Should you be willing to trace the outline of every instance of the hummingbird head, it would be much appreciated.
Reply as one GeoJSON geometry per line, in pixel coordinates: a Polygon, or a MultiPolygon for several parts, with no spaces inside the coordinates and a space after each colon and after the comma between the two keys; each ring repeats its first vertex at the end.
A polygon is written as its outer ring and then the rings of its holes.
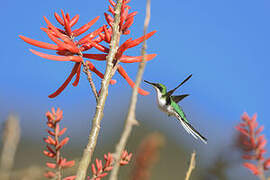
{"type": "Polygon", "coordinates": [[[161,95],[165,95],[167,91],[166,86],[160,83],[153,83],[145,80],[143,81],[153,86],[157,92],[163,94],[161,95]]]}

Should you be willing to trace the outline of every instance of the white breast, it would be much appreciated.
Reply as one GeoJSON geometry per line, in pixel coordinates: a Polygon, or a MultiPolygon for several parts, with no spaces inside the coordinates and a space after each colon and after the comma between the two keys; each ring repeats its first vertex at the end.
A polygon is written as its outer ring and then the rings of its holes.
{"type": "Polygon", "coordinates": [[[159,109],[163,111],[164,112],[165,112],[170,115],[174,115],[176,113],[172,110],[174,109],[170,106],[166,105],[166,99],[162,97],[162,95],[156,88],[157,94],[157,102],[159,109]]]}

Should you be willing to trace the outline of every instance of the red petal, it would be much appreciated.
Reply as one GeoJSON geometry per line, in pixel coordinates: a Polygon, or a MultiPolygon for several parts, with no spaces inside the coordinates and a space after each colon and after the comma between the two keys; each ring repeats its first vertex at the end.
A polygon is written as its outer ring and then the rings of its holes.
{"type": "Polygon", "coordinates": [[[103,173],[99,175],[98,174],[98,178],[102,178],[108,175],[108,173],[103,173]]]}
{"type": "Polygon", "coordinates": [[[116,4],[113,0],[109,0],[110,3],[114,8],[116,4]]]}
{"type": "MultiPolygon", "coordinates": [[[[97,70],[93,64],[91,62],[87,61],[86,64],[87,62],[88,67],[91,71],[95,73],[102,79],[104,78],[104,76],[101,72],[97,70]]],[[[116,83],[116,80],[111,79],[110,84],[112,84],[112,85],[116,83]]]]}
{"type": "Polygon", "coordinates": [[[66,132],[67,128],[64,128],[59,132],[58,136],[60,136],[64,134],[66,132]]]}
{"type": "Polygon", "coordinates": [[[115,15],[114,8],[113,7],[109,5],[109,10],[108,11],[112,13],[114,15],[115,15]]]}
{"type": "Polygon", "coordinates": [[[50,158],[54,158],[56,154],[51,153],[44,150],[43,153],[44,155],[50,157],[50,158]]]}
{"type": "Polygon", "coordinates": [[[90,44],[98,50],[105,53],[109,53],[109,48],[106,47],[100,44],[94,42],[90,42],[92,43],[90,44]]]}
{"type": "Polygon", "coordinates": [[[50,172],[46,172],[44,175],[45,177],[51,179],[55,177],[57,175],[53,172],[49,171],[50,172]]]}
{"type": "Polygon", "coordinates": [[[104,40],[108,43],[110,43],[112,34],[112,29],[111,28],[107,29],[107,28],[104,24],[104,29],[105,39],[104,40]]]}
{"type": "Polygon", "coordinates": [[[66,80],[55,92],[50,95],[49,94],[49,98],[53,98],[59,95],[67,86],[73,77],[76,73],[77,65],[78,67],[79,63],[75,63],[74,67],[73,67],[72,71],[69,76],[66,80]]]}
{"type": "Polygon", "coordinates": [[[127,15],[126,19],[128,20],[129,19],[132,17],[133,17],[139,12],[136,11],[134,12],[133,12],[127,15]]]}
{"type": "Polygon", "coordinates": [[[254,164],[248,163],[243,163],[243,167],[244,166],[250,170],[254,175],[256,175],[260,174],[258,169],[254,164]]]}
{"type": "Polygon", "coordinates": [[[264,140],[258,142],[257,147],[257,149],[263,149],[267,142],[266,139],[262,139],[264,140]]]}
{"type": "Polygon", "coordinates": [[[100,173],[101,172],[103,168],[102,161],[98,159],[96,159],[96,165],[98,173],[100,173]]]}
{"type": "Polygon", "coordinates": [[[122,27],[123,24],[127,17],[128,13],[128,8],[124,8],[124,6],[122,6],[123,9],[121,13],[119,26],[122,27]]]}
{"type": "Polygon", "coordinates": [[[97,173],[96,169],[95,164],[92,164],[91,167],[93,175],[97,175],[97,173]]]}
{"type": "Polygon", "coordinates": [[[128,19],[122,27],[122,30],[125,31],[132,25],[134,21],[134,17],[130,17],[132,18],[128,19]]]}
{"type": "Polygon", "coordinates": [[[47,130],[48,134],[53,135],[51,136],[55,136],[55,133],[50,130],[47,130]]]}
{"type": "Polygon", "coordinates": [[[66,138],[65,138],[56,146],[56,150],[57,150],[61,149],[64,145],[68,143],[69,139],[67,136],[66,138]]]}
{"type": "Polygon", "coordinates": [[[116,59],[119,59],[127,48],[128,48],[128,44],[132,42],[132,38],[127,39],[120,47],[119,47],[116,55],[116,59]]]}
{"type": "Polygon", "coordinates": [[[130,34],[131,31],[127,29],[121,33],[125,34],[123,35],[127,35],[130,34]]]}
{"type": "Polygon", "coordinates": [[[261,133],[263,131],[264,127],[265,126],[262,126],[255,131],[255,135],[257,135],[261,133]]]}
{"type": "MultiPolygon", "coordinates": [[[[118,60],[123,63],[128,63],[141,62],[143,58],[143,56],[130,56],[122,55],[120,59],[118,60]]],[[[152,59],[156,57],[156,54],[148,54],[147,56],[146,54],[145,61],[153,60],[152,59]]]]}
{"type": "Polygon", "coordinates": [[[75,161],[73,160],[69,161],[68,161],[64,163],[63,163],[62,167],[65,168],[69,168],[74,166],[75,165],[75,161]]]}
{"type": "Polygon", "coordinates": [[[69,13],[66,13],[66,18],[69,23],[70,23],[70,17],[69,13]]]}
{"type": "Polygon", "coordinates": [[[255,123],[257,118],[257,114],[256,113],[252,116],[251,120],[254,124],[255,123]]]}
{"type": "Polygon", "coordinates": [[[71,34],[71,28],[70,24],[67,19],[62,9],[61,11],[64,21],[64,25],[66,32],[70,37],[71,34]]]}
{"type": "Polygon", "coordinates": [[[251,160],[255,159],[255,157],[251,155],[243,155],[242,158],[247,160],[251,160]]]}
{"type": "Polygon", "coordinates": [[[243,119],[241,120],[247,121],[251,120],[250,119],[247,113],[245,112],[244,112],[241,118],[243,119]]]}
{"type": "Polygon", "coordinates": [[[75,88],[78,84],[80,79],[81,68],[81,64],[83,63],[80,62],[78,67],[76,71],[76,78],[74,82],[73,81],[73,85],[75,88]]]}
{"type": "Polygon", "coordinates": [[[62,18],[55,12],[54,15],[57,21],[63,26],[64,26],[64,22],[62,18]]]}
{"type": "Polygon", "coordinates": [[[156,33],[156,31],[153,31],[137,39],[133,40],[131,40],[131,38],[127,40],[119,47],[116,57],[117,59],[122,56],[123,52],[129,48],[131,48],[138,45],[139,44],[145,40],[146,40],[152,36],[152,35],[156,33]]]}
{"type": "MultiPolygon", "coordinates": [[[[119,64],[117,69],[120,74],[128,83],[133,89],[135,85],[135,84],[130,78],[127,74],[126,72],[121,65],[120,66],[119,64]]],[[[150,93],[140,88],[138,90],[138,94],[139,93],[142,95],[147,95],[150,93]]]]}
{"type": "Polygon", "coordinates": [[[75,25],[78,21],[79,19],[79,15],[76,15],[71,19],[70,24],[71,27],[75,25]]]}
{"type": "Polygon", "coordinates": [[[239,131],[246,136],[249,136],[249,134],[247,130],[241,127],[237,126],[235,128],[239,131]]]}
{"type": "Polygon", "coordinates": [[[80,28],[75,30],[72,32],[74,34],[72,35],[76,37],[82,34],[88,30],[99,18],[99,16],[98,16],[92,20],[80,28]]]}
{"type": "Polygon", "coordinates": [[[52,163],[46,163],[46,165],[48,168],[52,168],[52,169],[56,168],[56,164],[52,163]]]}
{"type": "Polygon", "coordinates": [[[20,38],[27,43],[28,43],[35,46],[46,49],[56,50],[60,50],[58,46],[56,45],[43,42],[31,39],[27,37],[19,35],[20,38]]]}
{"type": "Polygon", "coordinates": [[[103,61],[107,59],[106,58],[107,54],[83,54],[83,57],[90,59],[99,60],[103,61]]]}
{"type": "Polygon", "coordinates": [[[60,38],[65,42],[71,45],[74,45],[73,41],[67,36],[59,31],[56,27],[52,25],[50,21],[44,16],[44,20],[45,20],[49,28],[60,38]]]}
{"type": "Polygon", "coordinates": [[[80,45],[85,43],[91,40],[96,37],[99,33],[103,31],[104,27],[103,29],[103,26],[99,28],[91,33],[88,34],[84,37],[78,41],[79,46],[80,45]]]}
{"type": "Polygon", "coordinates": [[[112,27],[112,24],[114,20],[114,18],[109,15],[110,14],[104,13],[105,19],[110,26],[112,27]]]}
{"type": "Polygon", "coordinates": [[[136,46],[145,40],[146,40],[156,33],[158,31],[153,31],[137,39],[133,40],[129,43],[128,48],[132,48],[132,47],[136,46]]]}
{"type": "Polygon", "coordinates": [[[82,61],[82,57],[78,56],[61,56],[51,55],[43,53],[30,49],[30,50],[32,53],[41,57],[44,58],[57,61],[67,61],[80,62],[82,61]]]}
{"type": "Polygon", "coordinates": [[[51,153],[55,155],[56,155],[56,152],[48,145],[46,145],[47,148],[50,152],[51,153]]]}
{"type": "Polygon", "coordinates": [[[264,163],[264,169],[267,170],[270,168],[270,158],[268,158],[264,163]]]}
{"type": "Polygon", "coordinates": [[[72,53],[78,53],[79,51],[79,50],[75,44],[71,45],[67,43],[63,42],[57,38],[53,35],[51,30],[44,28],[40,28],[47,33],[48,37],[58,45],[59,48],[60,46],[60,50],[67,50],[71,52],[72,53]]]}
{"type": "Polygon", "coordinates": [[[76,176],[69,176],[67,177],[66,177],[62,180],[75,180],[76,178],[76,176]]]}

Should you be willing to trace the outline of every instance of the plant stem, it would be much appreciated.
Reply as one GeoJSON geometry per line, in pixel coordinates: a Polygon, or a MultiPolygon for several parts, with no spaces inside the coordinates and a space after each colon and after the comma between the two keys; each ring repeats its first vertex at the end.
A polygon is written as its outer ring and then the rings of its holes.
{"type": "MultiPolygon", "coordinates": [[[[57,164],[56,174],[57,180],[61,180],[62,179],[62,175],[61,173],[62,169],[59,162],[60,162],[61,157],[61,153],[59,148],[58,151],[56,147],[56,166],[57,164]]],[[[57,123],[55,123],[54,131],[55,135],[54,137],[57,145],[59,144],[59,140],[58,136],[59,136],[57,131],[56,130],[57,127],[55,127],[60,125],[57,123]]]]}
{"type": "Polygon", "coordinates": [[[87,78],[91,87],[91,88],[96,100],[97,103],[98,100],[98,95],[95,85],[93,81],[92,74],[88,67],[87,66],[83,60],[83,71],[87,76],[87,78]]]}
{"type": "Polygon", "coordinates": [[[12,114],[11,114],[6,121],[4,127],[2,136],[3,138],[2,144],[3,143],[1,156],[0,163],[0,172],[1,176],[0,178],[3,179],[9,180],[11,175],[11,171],[14,163],[15,157],[15,156],[20,138],[21,133],[19,121],[18,117],[12,114]]]}
{"type": "Polygon", "coordinates": [[[194,151],[191,155],[190,163],[189,166],[188,170],[186,174],[185,180],[189,180],[192,172],[195,167],[196,162],[195,158],[196,156],[196,152],[194,151]]]}
{"type": "MultiPolygon", "coordinates": [[[[138,94],[138,90],[146,64],[145,62],[146,46],[146,42],[144,39],[144,41],[141,53],[143,57],[142,62],[140,63],[136,79],[135,85],[133,89],[131,100],[127,116],[125,123],[125,126],[119,142],[116,147],[115,158],[116,163],[113,169],[109,179],[112,180],[117,180],[118,171],[120,166],[118,162],[120,161],[122,151],[123,151],[127,143],[127,141],[129,137],[132,130],[133,125],[138,125],[135,115],[136,106],[138,94]]],[[[145,35],[149,24],[150,18],[150,0],[147,0],[146,9],[146,15],[144,25],[144,35],[145,35]]]]}
{"type": "Polygon", "coordinates": [[[122,4],[122,0],[118,0],[116,5],[115,8],[115,14],[114,21],[112,26],[112,30],[113,32],[111,41],[110,46],[110,50],[108,56],[106,57],[107,63],[105,74],[102,83],[100,95],[97,102],[96,111],[94,117],[92,121],[92,126],[91,131],[89,135],[88,143],[85,149],[84,150],[83,155],[79,164],[79,165],[76,176],[76,180],[83,180],[85,179],[87,170],[91,161],[92,156],[96,145],[99,132],[101,119],[103,118],[103,112],[105,103],[108,93],[108,89],[109,83],[112,77],[113,61],[116,53],[118,49],[120,36],[119,28],[120,16],[121,8],[122,4]]]}

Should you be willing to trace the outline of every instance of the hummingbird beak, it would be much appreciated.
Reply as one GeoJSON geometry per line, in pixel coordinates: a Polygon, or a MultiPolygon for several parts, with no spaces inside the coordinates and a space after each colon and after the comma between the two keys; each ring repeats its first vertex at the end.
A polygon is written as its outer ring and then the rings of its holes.
{"type": "Polygon", "coordinates": [[[145,80],[143,81],[155,87],[157,86],[157,83],[153,83],[145,80]]]}

